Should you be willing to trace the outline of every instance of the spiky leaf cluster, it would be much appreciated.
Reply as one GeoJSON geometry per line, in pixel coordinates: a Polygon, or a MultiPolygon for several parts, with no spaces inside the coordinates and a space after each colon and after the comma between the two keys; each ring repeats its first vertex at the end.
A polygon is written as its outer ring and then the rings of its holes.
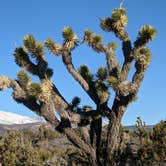
{"type": "Polygon", "coordinates": [[[39,58],[44,58],[44,51],[43,44],[39,42],[36,41],[33,35],[26,35],[23,40],[25,46],[28,51],[32,57],[32,58],[36,58],[36,60],[41,59],[39,58]]]}
{"type": "Polygon", "coordinates": [[[48,49],[48,50],[52,52],[53,54],[58,55],[60,54],[62,48],[60,44],[56,43],[50,38],[49,38],[45,41],[45,45],[48,49]]]}
{"type": "Polygon", "coordinates": [[[95,50],[95,51],[100,52],[103,50],[102,45],[102,36],[94,33],[90,30],[85,30],[84,35],[84,37],[83,41],[85,42],[95,50]]]}
{"type": "Polygon", "coordinates": [[[71,40],[75,40],[76,38],[76,36],[73,31],[71,27],[66,27],[62,30],[62,34],[64,38],[64,39],[70,41],[71,40]]]}
{"type": "Polygon", "coordinates": [[[101,80],[97,80],[95,83],[95,89],[98,91],[105,92],[103,91],[108,91],[108,88],[105,83],[101,80]]]}
{"type": "Polygon", "coordinates": [[[112,13],[112,14],[111,18],[101,19],[101,24],[100,24],[102,29],[107,32],[112,31],[118,30],[125,27],[127,25],[128,21],[126,14],[126,10],[123,8],[119,8],[115,9],[112,13]]]}
{"type": "Polygon", "coordinates": [[[72,100],[71,105],[70,103],[70,107],[72,110],[76,108],[77,106],[78,108],[78,104],[79,105],[81,101],[79,97],[74,97],[72,100]]]}
{"type": "Polygon", "coordinates": [[[109,73],[109,76],[107,80],[109,86],[115,90],[116,90],[119,84],[120,74],[120,66],[118,65],[112,69],[109,73]]]}
{"type": "Polygon", "coordinates": [[[126,9],[122,8],[117,8],[113,10],[112,15],[112,19],[115,21],[119,21],[121,17],[121,16],[126,15],[126,9]]]}
{"type": "Polygon", "coordinates": [[[52,94],[53,86],[51,81],[44,80],[46,81],[42,81],[40,85],[41,91],[41,92],[38,97],[39,100],[43,102],[45,102],[49,101],[53,99],[53,100],[57,100],[58,102],[59,98],[58,100],[58,96],[52,94]]]}
{"type": "Polygon", "coordinates": [[[104,81],[102,80],[98,80],[95,82],[95,86],[94,86],[97,93],[100,99],[100,104],[104,103],[108,100],[109,96],[108,87],[104,81]]]}
{"type": "Polygon", "coordinates": [[[62,35],[65,41],[65,47],[70,50],[74,49],[78,44],[77,41],[78,43],[78,37],[77,36],[73,31],[71,27],[65,27],[62,31],[62,35]]]}
{"type": "Polygon", "coordinates": [[[100,43],[102,42],[102,36],[94,33],[90,30],[85,30],[84,33],[84,41],[90,44],[97,43],[95,44],[100,43]]]}
{"type": "Polygon", "coordinates": [[[27,73],[23,70],[20,70],[17,75],[18,80],[19,82],[22,87],[26,87],[30,80],[30,78],[27,73]]]}
{"type": "Polygon", "coordinates": [[[28,85],[28,91],[29,95],[36,97],[40,96],[39,95],[42,91],[42,90],[39,84],[37,83],[32,83],[28,85]]]}
{"type": "Polygon", "coordinates": [[[100,104],[106,103],[108,101],[109,97],[109,92],[105,91],[101,92],[102,91],[99,91],[97,92],[100,99],[100,104]]]}
{"type": "Polygon", "coordinates": [[[145,25],[144,27],[143,25],[139,31],[137,39],[134,44],[135,44],[136,47],[140,46],[138,47],[140,47],[146,44],[152,40],[153,40],[154,36],[155,38],[156,33],[157,33],[155,28],[154,28],[150,25],[145,25]]]}
{"type": "Polygon", "coordinates": [[[128,22],[128,20],[126,14],[126,10],[123,8],[119,8],[115,9],[112,13],[113,24],[114,28],[118,29],[126,26],[128,22]]]}
{"type": "Polygon", "coordinates": [[[112,14],[111,18],[107,17],[109,18],[101,19],[100,24],[101,28],[105,31],[108,32],[113,31],[117,37],[124,41],[128,39],[128,35],[127,34],[124,30],[124,29],[126,26],[128,22],[128,20],[126,14],[126,10],[123,8],[119,8],[115,9],[112,13],[112,14]]]}
{"type": "Polygon", "coordinates": [[[100,26],[104,31],[109,32],[113,30],[112,27],[113,25],[112,24],[113,20],[111,18],[107,17],[108,18],[102,19],[100,21],[100,26]]]}
{"type": "Polygon", "coordinates": [[[2,76],[4,75],[0,76],[0,90],[4,90],[10,87],[11,82],[10,79],[6,76],[2,76]]]}
{"type": "MultiPolygon", "coordinates": [[[[124,82],[120,82],[118,85],[118,91],[121,95],[125,96],[129,94],[129,91],[131,91],[131,85],[127,82],[129,81],[122,81],[124,82]]],[[[132,88],[134,88],[133,86],[132,88]]]]}
{"type": "Polygon", "coordinates": [[[44,43],[47,48],[51,51],[54,49],[54,41],[50,38],[46,39],[46,41],[44,43]]]}
{"type": "Polygon", "coordinates": [[[110,42],[109,44],[108,42],[108,47],[112,49],[113,51],[117,51],[116,50],[118,46],[116,42],[110,42]]]}
{"type": "Polygon", "coordinates": [[[93,76],[86,65],[84,65],[80,66],[80,68],[78,70],[78,71],[81,75],[86,81],[91,82],[93,80],[93,76]]]}
{"type": "Polygon", "coordinates": [[[93,33],[91,30],[88,29],[84,31],[84,35],[85,39],[83,40],[89,40],[91,36],[93,33]]]}
{"type": "Polygon", "coordinates": [[[28,62],[29,64],[29,59],[28,54],[25,48],[26,47],[18,47],[20,48],[16,48],[13,54],[14,55],[16,64],[20,66],[21,67],[25,66],[28,62]]]}
{"type": "Polygon", "coordinates": [[[24,46],[15,49],[15,50],[13,54],[14,55],[16,64],[20,66],[20,67],[24,67],[26,69],[31,73],[37,75],[41,78],[45,77],[45,74],[48,75],[48,79],[52,75],[49,69],[48,70],[48,65],[45,59],[44,54],[44,49],[42,43],[36,42],[35,38],[31,35],[26,35],[23,40],[24,42],[24,46]],[[30,55],[37,60],[37,64],[35,64],[31,61],[30,56],[30,55]]]}
{"type": "Polygon", "coordinates": [[[101,43],[102,41],[102,36],[97,34],[92,36],[93,42],[97,44],[97,43],[101,43]]]}
{"type": "Polygon", "coordinates": [[[97,79],[104,80],[107,78],[107,69],[104,67],[100,67],[97,72],[96,76],[99,78],[97,79]]]}
{"type": "Polygon", "coordinates": [[[115,91],[117,88],[119,83],[119,79],[118,81],[117,77],[113,76],[110,76],[107,81],[110,87],[114,89],[115,91]]]}
{"type": "Polygon", "coordinates": [[[146,68],[149,64],[151,60],[151,54],[150,50],[146,47],[142,47],[137,50],[136,65],[136,69],[138,70],[146,68]]]}

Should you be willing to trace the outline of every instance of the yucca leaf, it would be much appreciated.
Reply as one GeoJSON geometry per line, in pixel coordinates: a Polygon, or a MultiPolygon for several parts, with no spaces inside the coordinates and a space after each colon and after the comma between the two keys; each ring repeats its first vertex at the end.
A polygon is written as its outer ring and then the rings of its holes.
{"type": "Polygon", "coordinates": [[[29,81],[30,81],[30,77],[28,75],[24,70],[20,70],[17,75],[18,80],[20,84],[22,87],[26,87],[29,81]]]}

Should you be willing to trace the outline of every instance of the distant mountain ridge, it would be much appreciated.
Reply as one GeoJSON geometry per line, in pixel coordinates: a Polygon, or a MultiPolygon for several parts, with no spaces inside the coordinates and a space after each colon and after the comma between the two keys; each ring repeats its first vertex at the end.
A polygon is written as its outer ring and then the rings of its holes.
{"type": "MultiPolygon", "coordinates": [[[[124,126],[125,128],[131,131],[134,131],[136,128],[136,126],[132,125],[134,126],[124,126]]],[[[152,130],[154,126],[155,125],[148,125],[144,127],[148,130],[152,130]]]]}
{"type": "Polygon", "coordinates": [[[5,124],[3,125],[7,124],[5,125],[20,124],[35,123],[42,121],[36,118],[31,118],[27,116],[18,115],[18,114],[10,112],[0,111],[0,124],[5,124]]]}
{"type": "MultiPolygon", "coordinates": [[[[6,130],[9,129],[19,129],[17,130],[28,128],[36,127],[38,128],[44,120],[42,120],[38,118],[31,118],[27,116],[25,116],[19,115],[15,113],[9,112],[0,111],[0,128],[1,132],[6,130]]],[[[123,126],[127,129],[131,131],[134,131],[136,128],[136,126],[123,126]]],[[[103,129],[106,129],[108,124],[108,121],[103,120],[103,129]]],[[[148,130],[152,130],[154,125],[147,125],[146,128],[148,130]]]]}

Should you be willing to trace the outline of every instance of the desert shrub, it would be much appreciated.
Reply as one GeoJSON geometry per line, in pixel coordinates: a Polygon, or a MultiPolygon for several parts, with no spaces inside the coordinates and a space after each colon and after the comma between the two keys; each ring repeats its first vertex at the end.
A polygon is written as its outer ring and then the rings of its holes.
{"type": "Polygon", "coordinates": [[[57,137],[56,132],[56,131],[50,128],[45,126],[46,125],[41,125],[39,128],[38,137],[40,140],[47,139],[52,140],[50,139],[55,139],[57,137]]]}
{"type": "Polygon", "coordinates": [[[155,162],[166,162],[166,121],[161,121],[160,123],[154,126],[152,131],[149,131],[147,135],[142,135],[142,137],[139,150],[138,151],[138,156],[139,158],[142,162],[143,163],[151,164],[155,162]]]}
{"type": "Polygon", "coordinates": [[[160,161],[166,161],[166,121],[161,121],[160,123],[155,126],[154,126],[153,130],[151,134],[151,139],[153,143],[153,152],[155,152],[153,156],[155,160],[160,161]]]}
{"type": "Polygon", "coordinates": [[[8,132],[2,139],[1,137],[0,146],[0,161],[2,162],[3,166],[10,166],[8,165],[15,166],[39,166],[44,165],[51,156],[51,153],[48,151],[41,151],[39,148],[35,147],[32,146],[31,140],[29,137],[25,137],[25,136],[22,132],[18,131],[8,131],[8,132]]]}
{"type": "MultiPolygon", "coordinates": [[[[146,125],[145,122],[142,122],[141,118],[137,118],[135,129],[134,131],[129,131],[125,129],[125,128],[121,126],[120,131],[119,140],[119,145],[114,157],[115,162],[120,165],[129,161],[134,163],[139,166],[145,166],[156,165],[154,166],[160,165],[164,165],[166,162],[166,121],[162,121],[158,124],[154,126],[152,130],[148,130],[146,125]]],[[[105,148],[102,149],[102,153],[104,153],[105,148]]]]}
{"type": "Polygon", "coordinates": [[[38,137],[38,131],[33,131],[32,129],[28,128],[24,130],[23,131],[24,136],[25,136],[31,139],[34,139],[38,137]]]}
{"type": "Polygon", "coordinates": [[[142,121],[140,117],[138,117],[136,123],[135,128],[136,126],[135,132],[134,130],[134,135],[138,137],[139,137],[140,141],[143,141],[141,140],[149,136],[148,133],[148,129],[147,131],[145,122],[142,121]]]}

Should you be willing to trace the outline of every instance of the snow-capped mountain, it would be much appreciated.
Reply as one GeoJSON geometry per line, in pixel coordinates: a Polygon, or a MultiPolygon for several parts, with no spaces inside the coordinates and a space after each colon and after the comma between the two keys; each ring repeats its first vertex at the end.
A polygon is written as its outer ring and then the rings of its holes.
{"type": "Polygon", "coordinates": [[[41,120],[36,118],[32,118],[25,116],[19,115],[15,113],[9,112],[0,111],[0,124],[23,124],[32,123],[41,122],[41,120]]]}

